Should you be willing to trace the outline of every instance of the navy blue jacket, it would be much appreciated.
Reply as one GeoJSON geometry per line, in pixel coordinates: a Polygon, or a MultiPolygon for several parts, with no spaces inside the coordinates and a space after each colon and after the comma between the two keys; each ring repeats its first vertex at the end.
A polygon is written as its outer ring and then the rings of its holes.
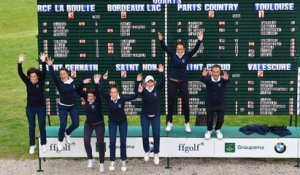
{"type": "Polygon", "coordinates": [[[103,114],[101,108],[101,100],[99,92],[99,85],[97,84],[94,85],[94,89],[96,97],[96,98],[92,104],[89,103],[87,99],[87,93],[83,91],[84,84],[82,82],[78,88],[79,89],[78,92],[81,97],[84,98],[85,102],[86,102],[85,106],[86,116],[86,121],[91,124],[97,124],[103,122],[103,114]]]}
{"type": "Polygon", "coordinates": [[[213,77],[209,76],[202,76],[200,81],[206,84],[207,97],[206,98],[206,106],[216,106],[221,105],[219,106],[224,106],[225,91],[225,87],[226,83],[230,80],[225,80],[221,77],[220,81],[218,82],[214,82],[210,79],[213,77]]]}
{"type": "Polygon", "coordinates": [[[171,65],[170,67],[171,69],[169,77],[175,79],[180,80],[187,81],[187,64],[189,63],[190,59],[198,50],[202,41],[198,40],[194,48],[190,51],[185,53],[182,57],[183,58],[179,58],[175,51],[170,50],[165,44],[164,41],[160,41],[161,46],[165,52],[167,52],[168,55],[171,59],[171,65]]]}
{"type": "Polygon", "coordinates": [[[142,109],[141,114],[146,115],[155,115],[159,114],[160,109],[159,104],[160,97],[160,93],[164,85],[164,73],[160,73],[160,79],[158,83],[150,93],[145,87],[141,93],[139,93],[142,98],[142,109]]]}
{"type": "MultiPolygon", "coordinates": [[[[106,80],[101,80],[100,87],[100,92],[102,97],[106,100],[108,107],[108,117],[109,121],[116,122],[127,120],[126,115],[124,109],[125,103],[126,101],[130,101],[136,98],[137,98],[138,95],[135,90],[135,94],[131,96],[128,96],[120,95],[120,97],[116,102],[112,101],[110,95],[108,95],[105,91],[106,86],[107,88],[108,81],[106,80]]],[[[137,88],[138,84],[138,82],[136,82],[135,85],[135,89],[137,88]]]]}
{"type": "Polygon", "coordinates": [[[23,82],[26,84],[27,98],[27,106],[30,107],[40,107],[45,105],[44,89],[46,72],[46,65],[43,61],[42,66],[42,71],[37,83],[35,84],[31,83],[30,78],[26,76],[23,72],[22,65],[22,63],[18,63],[18,73],[23,82]]]}
{"type": "Polygon", "coordinates": [[[65,84],[55,73],[53,69],[53,66],[49,66],[49,69],[51,73],[54,83],[56,87],[59,92],[60,96],[60,103],[67,105],[72,105],[76,104],[76,100],[78,89],[74,83],[74,80],[73,82],[69,84],[65,84]]]}

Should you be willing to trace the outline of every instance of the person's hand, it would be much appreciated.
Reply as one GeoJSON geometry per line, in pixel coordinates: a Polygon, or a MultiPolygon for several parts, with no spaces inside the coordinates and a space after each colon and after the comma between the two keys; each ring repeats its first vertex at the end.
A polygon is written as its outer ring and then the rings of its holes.
{"type": "Polygon", "coordinates": [[[107,70],[105,74],[103,74],[103,79],[106,80],[108,79],[108,72],[107,70]]]}
{"type": "Polygon", "coordinates": [[[136,80],[138,81],[142,81],[143,77],[141,73],[138,73],[137,75],[137,79],[136,80]]]}
{"type": "Polygon", "coordinates": [[[41,61],[41,62],[45,62],[47,57],[47,54],[46,54],[42,52],[41,52],[39,56],[39,57],[41,61]]]}
{"type": "Polygon", "coordinates": [[[99,84],[99,82],[101,78],[101,74],[96,74],[92,77],[94,78],[94,82],[95,84],[99,84]]]}
{"type": "Polygon", "coordinates": [[[91,82],[91,78],[87,78],[83,80],[83,84],[87,84],[91,82]]]}
{"type": "Polygon", "coordinates": [[[86,105],[86,102],[84,98],[82,97],[80,97],[81,103],[82,106],[86,105]]]}
{"type": "Polygon", "coordinates": [[[225,71],[223,71],[223,73],[222,77],[224,80],[228,80],[229,78],[229,74],[225,71]]]}
{"type": "Polygon", "coordinates": [[[158,34],[158,38],[161,42],[162,41],[164,37],[163,36],[159,31],[158,34]]]}
{"type": "Polygon", "coordinates": [[[207,68],[205,66],[203,69],[202,76],[207,76],[208,75],[207,68]]]}
{"type": "Polygon", "coordinates": [[[159,66],[157,70],[160,72],[163,72],[164,70],[164,66],[161,64],[159,64],[159,66]]]}
{"type": "Polygon", "coordinates": [[[26,57],[25,54],[20,54],[18,58],[18,63],[23,63],[24,62],[26,57]]]}
{"type": "Polygon", "coordinates": [[[46,63],[50,66],[52,66],[54,61],[55,60],[50,57],[48,57],[46,61],[46,63]]]}
{"type": "Polygon", "coordinates": [[[202,41],[203,40],[204,34],[201,30],[200,33],[199,31],[197,38],[198,36],[198,40],[202,41]]]}
{"type": "Polygon", "coordinates": [[[140,83],[138,87],[138,93],[142,93],[143,92],[143,88],[144,88],[141,83],[140,83]]]}

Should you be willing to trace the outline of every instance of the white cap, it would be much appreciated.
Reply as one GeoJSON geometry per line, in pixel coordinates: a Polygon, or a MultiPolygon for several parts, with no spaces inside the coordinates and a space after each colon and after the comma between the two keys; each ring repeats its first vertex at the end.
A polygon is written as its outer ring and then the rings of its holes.
{"type": "Polygon", "coordinates": [[[149,81],[154,81],[154,80],[153,76],[149,75],[147,77],[146,75],[145,82],[146,83],[149,81]]]}

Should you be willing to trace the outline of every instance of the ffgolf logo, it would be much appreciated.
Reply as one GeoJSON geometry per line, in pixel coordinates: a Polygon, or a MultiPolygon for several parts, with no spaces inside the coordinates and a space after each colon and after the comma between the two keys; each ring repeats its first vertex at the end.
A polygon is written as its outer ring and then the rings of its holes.
{"type": "Polygon", "coordinates": [[[274,147],[275,151],[278,153],[284,153],[286,150],[286,145],[284,143],[281,142],[277,143],[274,147]]]}
{"type": "Polygon", "coordinates": [[[225,143],[225,153],[235,153],[235,143],[225,143]]]}

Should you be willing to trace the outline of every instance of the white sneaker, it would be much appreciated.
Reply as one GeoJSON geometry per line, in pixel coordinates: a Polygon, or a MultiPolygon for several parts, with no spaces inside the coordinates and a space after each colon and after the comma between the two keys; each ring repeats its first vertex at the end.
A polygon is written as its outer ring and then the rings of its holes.
{"type": "Polygon", "coordinates": [[[89,159],[88,162],[87,168],[92,168],[93,167],[93,163],[96,161],[93,159],[89,159]]]}
{"type": "Polygon", "coordinates": [[[29,154],[30,152],[30,154],[34,154],[35,152],[36,145],[32,145],[34,146],[30,146],[29,154]]]}
{"type": "Polygon", "coordinates": [[[122,161],[121,164],[121,169],[122,171],[126,171],[127,169],[126,165],[126,161],[122,161]]]}
{"type": "Polygon", "coordinates": [[[188,122],[184,124],[185,128],[185,131],[189,133],[191,132],[191,128],[189,122],[188,122]]]}
{"type": "Polygon", "coordinates": [[[42,152],[45,153],[47,152],[47,146],[46,145],[42,145],[42,152]]]}
{"type": "Polygon", "coordinates": [[[168,132],[171,131],[173,124],[169,122],[168,122],[166,127],[165,130],[166,131],[168,132]]]}
{"type": "Polygon", "coordinates": [[[65,132],[65,139],[68,144],[72,144],[71,139],[69,134],[68,136],[65,132]]]}
{"type": "Polygon", "coordinates": [[[154,164],[157,165],[159,164],[159,155],[158,154],[154,154],[154,164]]]}
{"type": "Polygon", "coordinates": [[[99,170],[100,172],[104,172],[104,163],[100,163],[99,166],[99,170]]]}
{"type": "Polygon", "coordinates": [[[59,152],[62,151],[63,147],[63,142],[58,141],[57,144],[57,149],[59,152]]]}
{"type": "Polygon", "coordinates": [[[109,167],[110,172],[111,171],[114,171],[115,169],[115,162],[113,161],[111,161],[111,163],[109,167]]]}
{"type": "Polygon", "coordinates": [[[146,152],[144,158],[145,161],[149,161],[149,156],[150,152],[146,152]]]}
{"type": "Polygon", "coordinates": [[[211,138],[211,131],[206,131],[205,135],[205,139],[208,140],[211,138]]]}
{"type": "Polygon", "coordinates": [[[216,135],[219,140],[222,140],[223,139],[223,135],[221,131],[219,130],[214,131],[216,132],[216,135]]]}

